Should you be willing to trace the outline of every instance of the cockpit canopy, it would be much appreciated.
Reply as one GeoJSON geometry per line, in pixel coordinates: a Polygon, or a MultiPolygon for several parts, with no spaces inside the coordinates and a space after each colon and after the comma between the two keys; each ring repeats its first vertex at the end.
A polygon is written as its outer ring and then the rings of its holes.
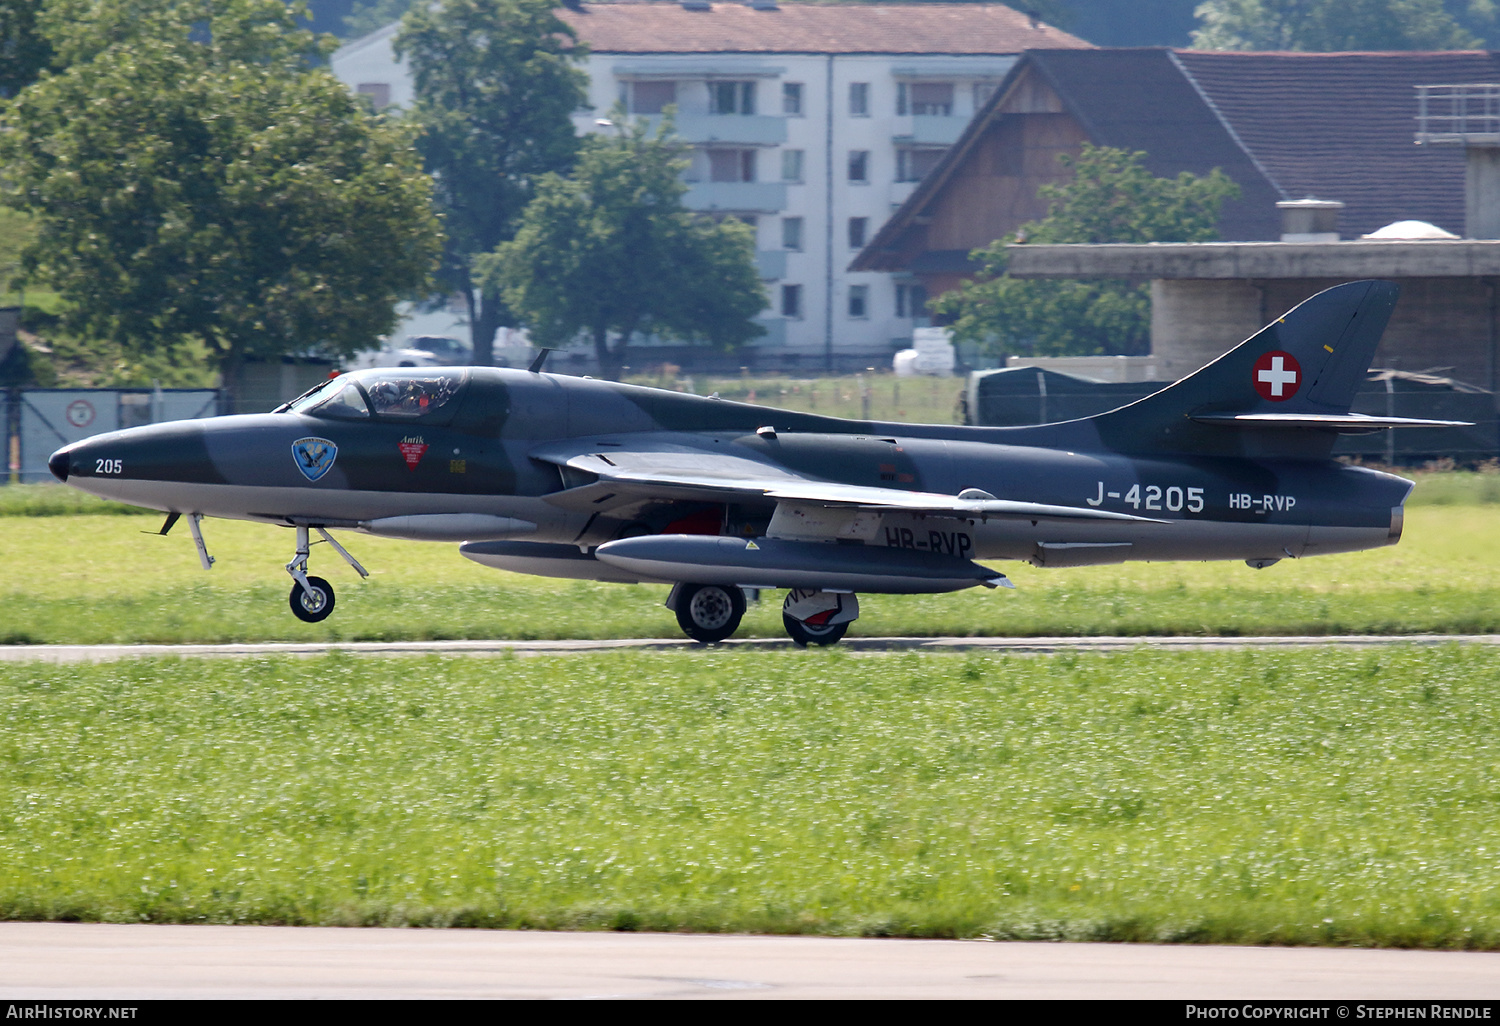
{"type": "Polygon", "coordinates": [[[452,417],[457,405],[454,401],[467,383],[467,371],[460,369],[403,369],[395,370],[374,370],[339,376],[320,385],[274,412],[290,412],[328,419],[444,423],[452,417]]]}

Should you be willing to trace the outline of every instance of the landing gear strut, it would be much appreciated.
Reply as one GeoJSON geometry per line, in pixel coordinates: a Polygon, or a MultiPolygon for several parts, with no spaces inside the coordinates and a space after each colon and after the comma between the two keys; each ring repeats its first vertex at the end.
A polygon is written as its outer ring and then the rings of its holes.
{"type": "MultiPolygon", "coordinates": [[[[310,551],[309,524],[297,524],[297,549],[293,559],[284,567],[295,582],[289,597],[289,604],[293,614],[305,622],[314,623],[326,619],[334,610],[335,598],[332,586],[324,578],[308,575],[306,571],[310,551]]],[[[368,573],[322,526],[312,528],[345,559],[362,578],[369,577],[368,573]]]]}

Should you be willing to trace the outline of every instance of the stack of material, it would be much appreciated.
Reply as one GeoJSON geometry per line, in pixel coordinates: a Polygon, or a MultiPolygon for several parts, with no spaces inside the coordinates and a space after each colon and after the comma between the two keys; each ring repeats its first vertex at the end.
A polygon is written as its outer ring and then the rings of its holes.
{"type": "Polygon", "coordinates": [[[899,351],[893,361],[893,368],[897,377],[924,376],[948,377],[953,375],[956,362],[956,356],[949,328],[915,328],[913,335],[913,347],[899,351]]]}

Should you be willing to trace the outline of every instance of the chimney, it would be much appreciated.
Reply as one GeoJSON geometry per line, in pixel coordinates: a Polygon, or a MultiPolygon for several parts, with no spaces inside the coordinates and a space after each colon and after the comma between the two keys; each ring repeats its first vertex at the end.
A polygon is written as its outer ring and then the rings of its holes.
{"type": "Polygon", "coordinates": [[[1300,200],[1282,201],[1276,204],[1282,215],[1282,232],[1280,241],[1287,243],[1319,243],[1339,241],[1338,217],[1345,204],[1338,201],[1319,200],[1309,197],[1300,200]]]}

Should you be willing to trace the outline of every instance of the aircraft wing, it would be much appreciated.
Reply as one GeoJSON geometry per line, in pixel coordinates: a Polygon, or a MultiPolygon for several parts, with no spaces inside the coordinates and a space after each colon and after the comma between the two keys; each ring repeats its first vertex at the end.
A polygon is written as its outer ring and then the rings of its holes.
{"type": "Polygon", "coordinates": [[[780,465],[742,455],[671,443],[651,443],[641,446],[585,444],[574,441],[545,445],[530,452],[531,457],[577,473],[578,485],[546,497],[563,508],[597,510],[616,499],[660,498],[714,502],[757,500],[966,518],[971,517],[1059,521],[1098,520],[1162,523],[1155,519],[1090,508],[961,496],[872,486],[851,485],[805,476],[780,465]]]}

